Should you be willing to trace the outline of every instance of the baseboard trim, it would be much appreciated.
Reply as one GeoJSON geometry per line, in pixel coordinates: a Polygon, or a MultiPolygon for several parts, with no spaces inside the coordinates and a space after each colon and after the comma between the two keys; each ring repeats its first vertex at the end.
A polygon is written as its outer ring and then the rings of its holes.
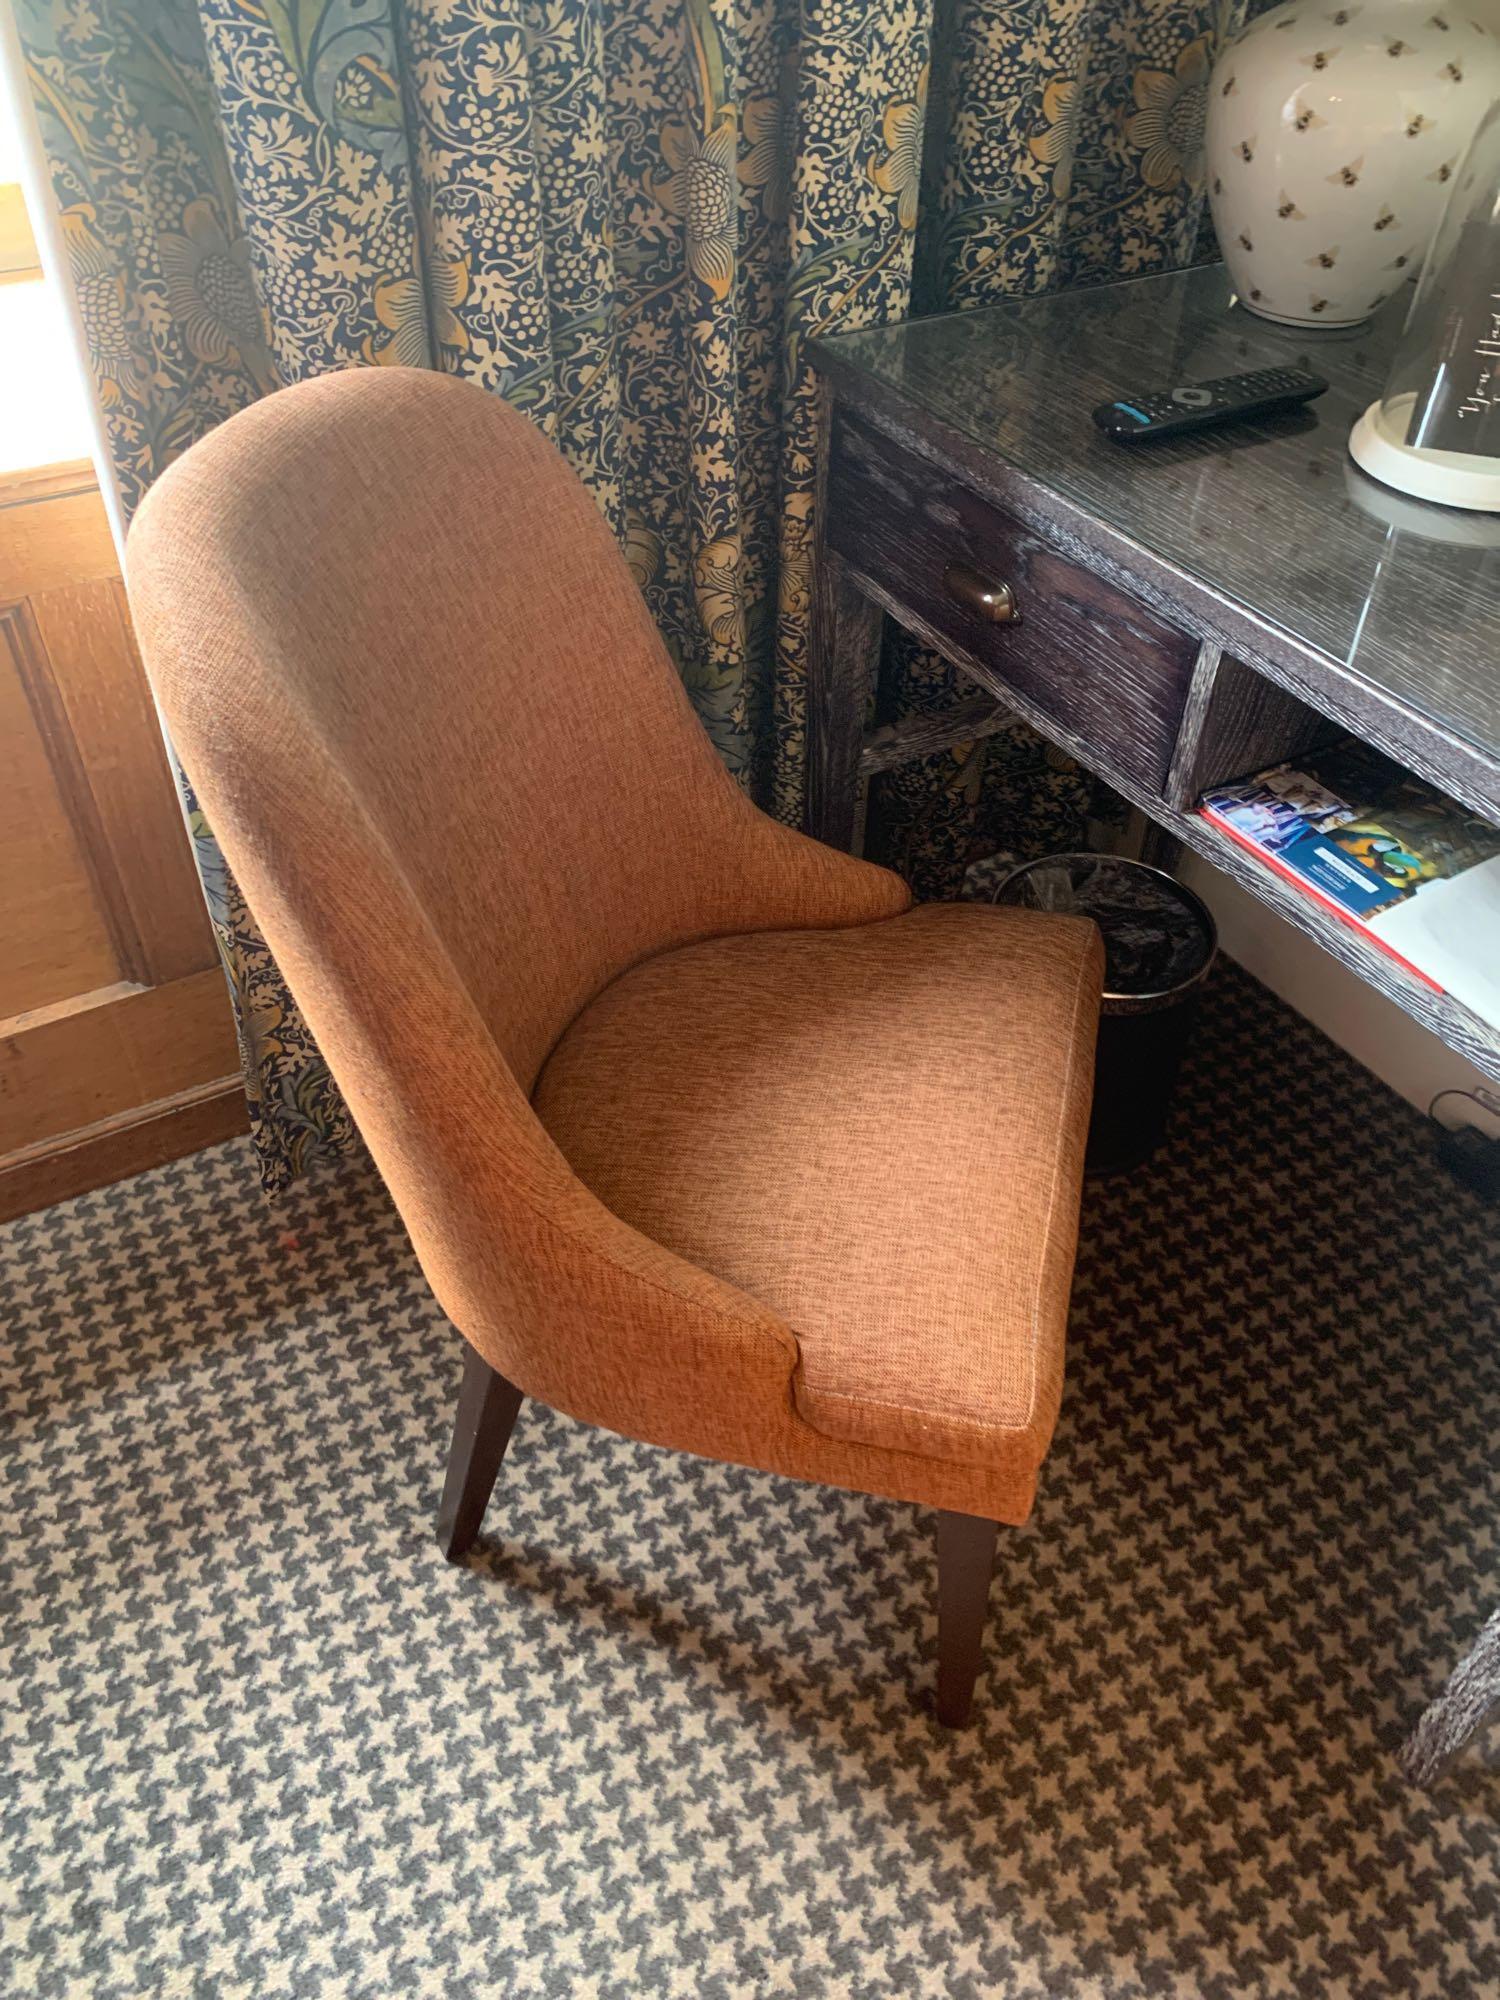
{"type": "Polygon", "coordinates": [[[0,1157],[0,1221],[9,1220],[171,1161],[248,1130],[243,1081],[238,1073],[0,1157]]]}

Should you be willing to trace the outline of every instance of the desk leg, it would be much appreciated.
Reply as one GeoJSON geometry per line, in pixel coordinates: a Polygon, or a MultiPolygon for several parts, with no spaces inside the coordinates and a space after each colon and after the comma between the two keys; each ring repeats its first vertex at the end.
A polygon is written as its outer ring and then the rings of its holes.
{"type": "Polygon", "coordinates": [[[1183,844],[1177,836],[1148,818],[1142,838],[1139,857],[1142,862],[1174,876],[1183,853],[1183,844]]]}
{"type": "Polygon", "coordinates": [[[842,560],[825,546],[819,548],[813,606],[807,706],[808,769],[806,830],[820,841],[846,851],[854,846],[860,787],[860,760],[868,699],[878,670],[884,613],[853,586],[842,560]]]}

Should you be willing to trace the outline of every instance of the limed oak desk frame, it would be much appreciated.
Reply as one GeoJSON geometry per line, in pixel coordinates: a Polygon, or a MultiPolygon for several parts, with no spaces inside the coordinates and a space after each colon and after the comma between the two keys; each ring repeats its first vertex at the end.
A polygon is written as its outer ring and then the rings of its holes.
{"type": "Polygon", "coordinates": [[[903,760],[974,740],[1018,714],[1148,815],[1160,844],[1181,843],[1224,871],[1489,1075],[1500,1081],[1500,1029],[1436,992],[1262,866],[1192,810],[1203,790],[1352,731],[1500,823],[1500,522],[1407,501],[1370,481],[1348,461],[1344,445],[1354,417],[1378,393],[1400,320],[1401,301],[1354,334],[1276,328],[1236,307],[1218,266],[821,340],[808,351],[822,385],[818,559],[809,696],[809,831],[838,847],[854,844],[863,784],[903,760]],[[1131,451],[1102,439],[1088,413],[1110,396],[1290,361],[1316,368],[1333,386],[1309,411],[1131,451]],[[972,691],[950,710],[867,730],[885,613],[956,665],[972,691]]]}

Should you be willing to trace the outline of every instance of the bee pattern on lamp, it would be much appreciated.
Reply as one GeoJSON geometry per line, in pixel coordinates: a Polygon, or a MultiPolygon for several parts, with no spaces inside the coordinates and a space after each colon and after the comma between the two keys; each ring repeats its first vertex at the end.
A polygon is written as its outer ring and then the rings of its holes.
{"type": "Polygon", "coordinates": [[[1209,86],[1206,141],[1210,202],[1221,250],[1242,303],[1262,316],[1291,325],[1348,327],[1366,320],[1417,266],[1436,223],[1449,185],[1480,117],[1500,95],[1500,35],[1456,0],[1286,0],[1253,22],[1219,57],[1209,86]]]}

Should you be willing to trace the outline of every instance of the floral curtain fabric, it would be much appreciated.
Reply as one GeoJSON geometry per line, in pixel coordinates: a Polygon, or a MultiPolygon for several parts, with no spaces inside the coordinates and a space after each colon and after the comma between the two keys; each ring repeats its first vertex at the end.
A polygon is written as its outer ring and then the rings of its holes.
{"type": "MultiPolygon", "coordinates": [[[[802,809],[805,650],[812,538],[814,404],[801,348],[814,333],[889,320],[921,305],[973,305],[1008,291],[1165,266],[1193,255],[1201,223],[1201,144],[1207,65],[1243,0],[940,0],[796,0],[89,0],[15,0],[41,130],[127,506],[197,436],[251,399],[298,377],[352,365],[423,365],[464,375],[527,410],[568,456],[612,524],[720,754],[765,806],[790,820],[802,809]]],[[[254,1128],[269,1186],[353,1142],[346,1113],[199,815],[199,857],[240,1018],[254,1128]]],[[[1038,836],[1084,807],[1087,783],[1022,734],[902,773],[874,818],[889,853],[926,888],[943,885],[981,832],[1021,813],[1038,836]]],[[[941,698],[943,674],[906,648],[892,678],[898,704],[941,698]]]]}

